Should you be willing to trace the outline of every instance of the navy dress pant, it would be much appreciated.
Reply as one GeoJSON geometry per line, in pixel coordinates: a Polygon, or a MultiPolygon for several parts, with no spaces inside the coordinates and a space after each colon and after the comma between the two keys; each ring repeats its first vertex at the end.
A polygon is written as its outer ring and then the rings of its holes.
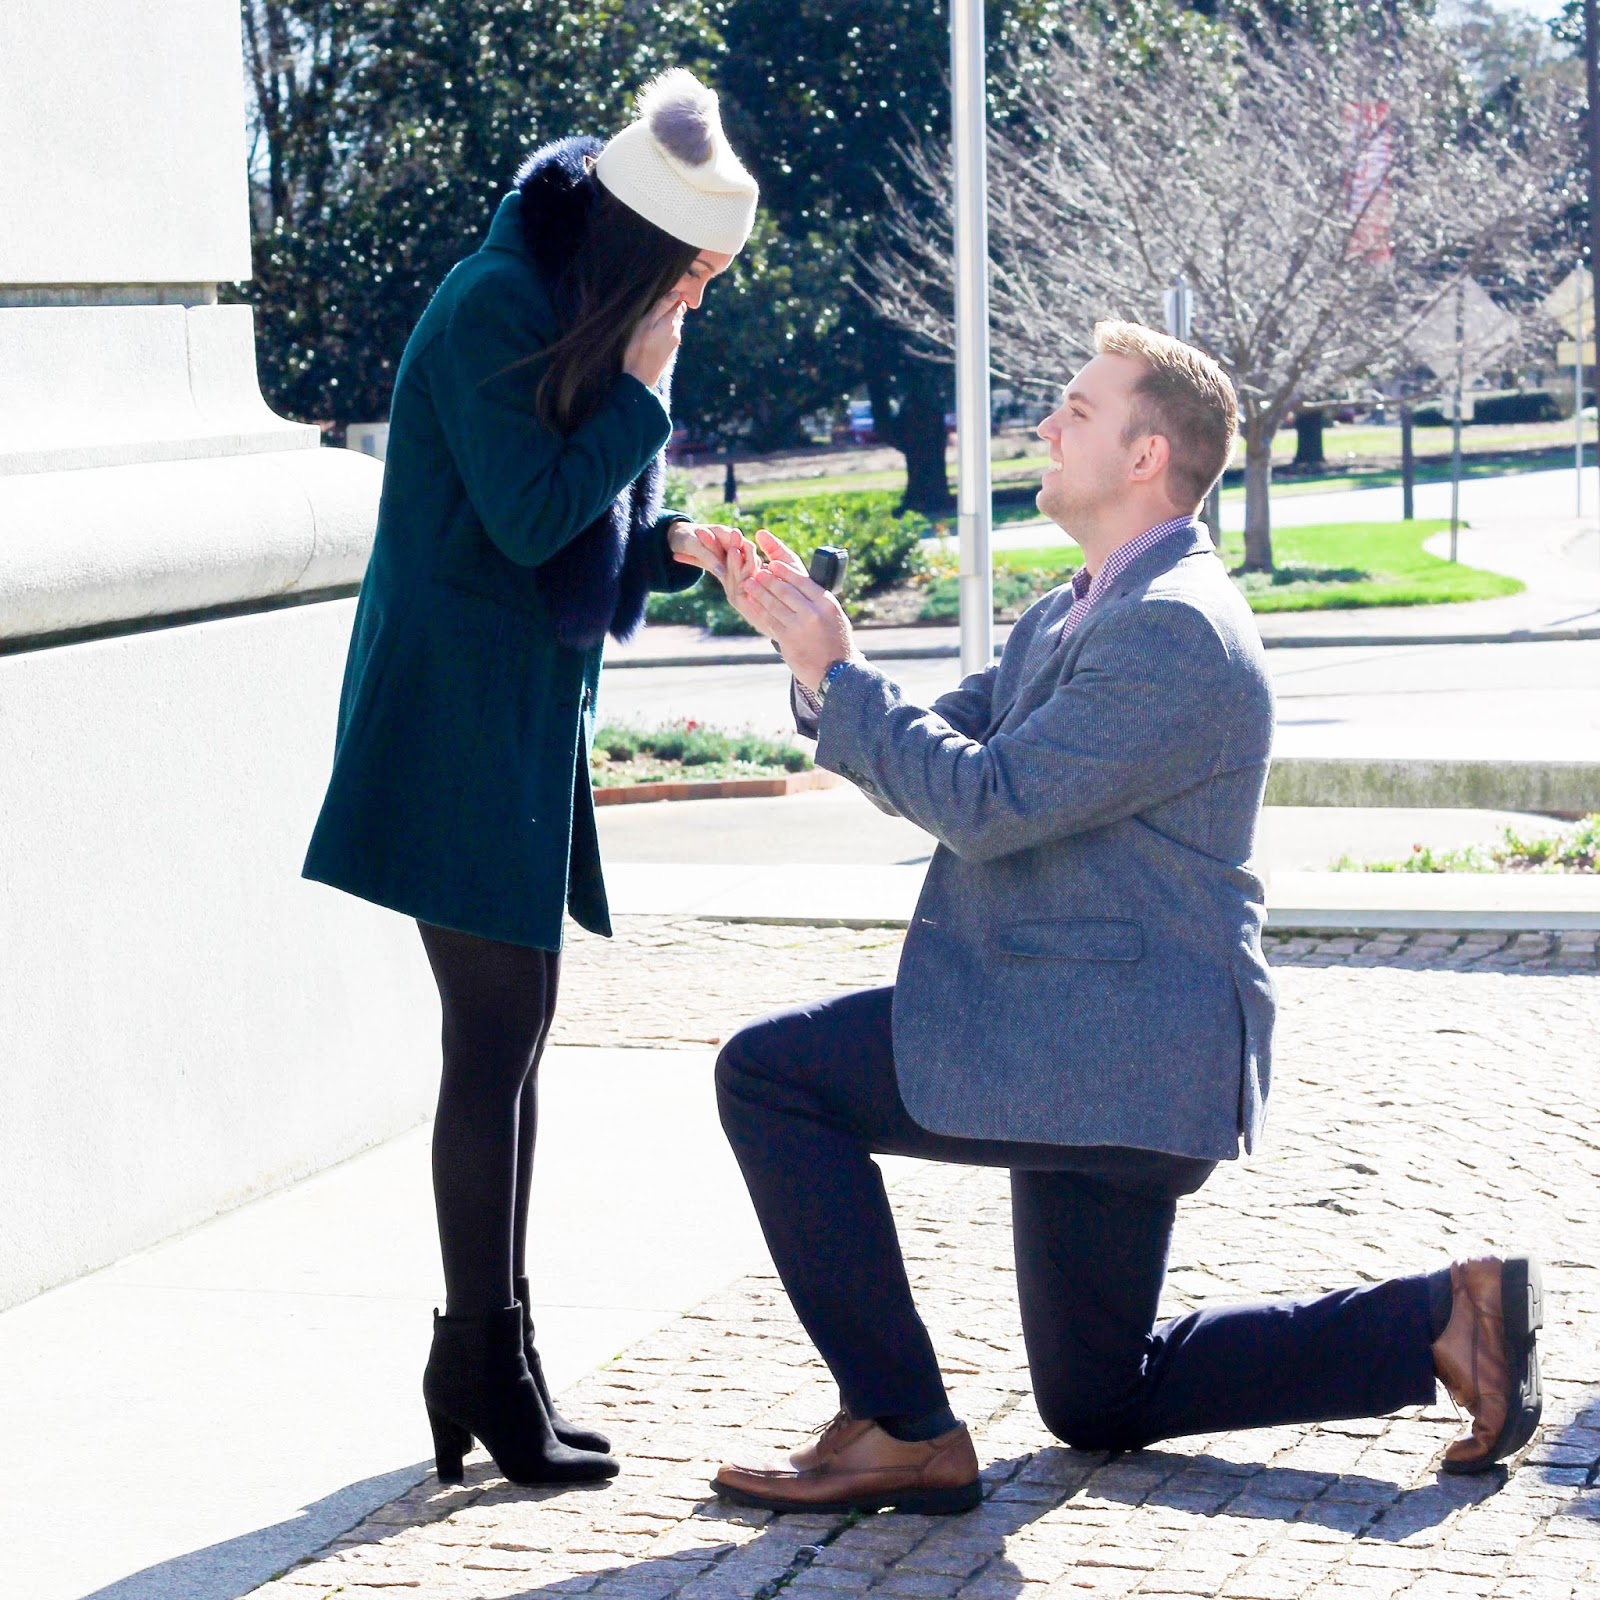
{"type": "Polygon", "coordinates": [[[1378,1415],[1435,1398],[1432,1344],[1440,1280],[1419,1275],[1308,1298],[1212,1308],[1160,1322],[1157,1315],[1177,1201],[1200,1188],[1215,1166],[1209,1161],[1116,1146],[1062,1147],[934,1135],[913,1122],[899,1095],[892,1051],[892,987],[855,992],[769,1016],[744,1028],[722,1049],[716,1070],[720,1112],[785,1289],[854,1417],[929,1413],[947,1402],[931,1340],[915,1308],[875,1153],[1010,1169],[1017,1282],[1026,1347],[1039,1414],[1054,1434],[1080,1449],[1132,1449],[1168,1437],[1278,1424],[1378,1415]]]}

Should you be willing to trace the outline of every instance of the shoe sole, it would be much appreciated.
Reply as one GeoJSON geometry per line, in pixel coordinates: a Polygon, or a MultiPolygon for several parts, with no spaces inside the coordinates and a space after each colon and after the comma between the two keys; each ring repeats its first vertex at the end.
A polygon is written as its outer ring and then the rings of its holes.
{"type": "Polygon", "coordinates": [[[942,1489],[918,1490],[822,1502],[762,1496],[727,1485],[714,1478],[710,1483],[711,1488],[724,1501],[741,1506],[781,1513],[802,1513],[838,1515],[887,1511],[927,1515],[954,1515],[974,1509],[982,1503],[982,1482],[942,1489]]]}
{"type": "Polygon", "coordinates": [[[1532,1257],[1509,1257],[1503,1262],[1501,1289],[1509,1391],[1506,1421],[1492,1446],[1482,1457],[1464,1462],[1441,1461],[1441,1471],[1451,1475],[1470,1475],[1487,1471],[1526,1446],[1536,1430],[1542,1416],[1542,1391],[1536,1336],[1542,1325],[1542,1277],[1539,1262],[1532,1257]]]}

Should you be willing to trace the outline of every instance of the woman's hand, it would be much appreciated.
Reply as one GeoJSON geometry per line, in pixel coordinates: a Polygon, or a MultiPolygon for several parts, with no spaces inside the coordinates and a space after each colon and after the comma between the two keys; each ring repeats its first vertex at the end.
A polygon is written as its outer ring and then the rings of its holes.
{"type": "Polygon", "coordinates": [[[674,293],[663,298],[637,325],[624,352],[623,371],[654,389],[670,364],[680,344],[683,320],[687,308],[681,297],[674,293]]]}
{"type": "Polygon", "coordinates": [[[740,530],[723,525],[692,524],[681,519],[671,523],[668,532],[668,543],[675,560],[710,572],[726,585],[729,553],[746,543],[740,530]]]}

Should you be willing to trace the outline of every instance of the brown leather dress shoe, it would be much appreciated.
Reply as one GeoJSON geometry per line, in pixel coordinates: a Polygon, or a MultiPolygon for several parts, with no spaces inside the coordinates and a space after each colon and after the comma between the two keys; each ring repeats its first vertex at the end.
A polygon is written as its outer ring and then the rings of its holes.
{"type": "Polygon", "coordinates": [[[1458,1405],[1472,1416],[1470,1432],[1447,1447],[1441,1466],[1446,1473],[1467,1474],[1486,1471],[1528,1443],[1541,1419],[1542,1403],[1536,1336],[1542,1321],[1542,1286],[1538,1261],[1529,1257],[1487,1258],[1455,1263],[1451,1269],[1453,1303],[1450,1321],[1432,1349],[1436,1373],[1458,1405]]]}
{"type": "Polygon", "coordinates": [[[871,1420],[856,1420],[841,1411],[814,1442],[796,1451],[786,1467],[760,1468],[723,1464],[711,1486],[725,1501],[775,1511],[839,1513],[892,1509],[919,1514],[951,1514],[975,1508],[982,1499],[975,1451],[965,1424],[926,1442],[898,1441],[871,1420]]]}

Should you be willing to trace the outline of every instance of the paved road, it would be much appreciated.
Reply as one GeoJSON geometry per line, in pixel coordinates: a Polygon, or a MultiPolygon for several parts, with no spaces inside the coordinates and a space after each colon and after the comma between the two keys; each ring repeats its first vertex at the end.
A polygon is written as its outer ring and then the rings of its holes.
{"type": "MultiPolygon", "coordinates": [[[[1600,753],[1600,640],[1556,643],[1275,650],[1268,657],[1278,697],[1281,754],[1341,753],[1576,756],[1600,753]]],[[[792,730],[786,703],[786,673],[774,665],[632,669],[610,673],[603,679],[599,710],[609,720],[649,724],[682,717],[783,735],[792,730]]],[[[958,680],[959,668],[954,660],[895,662],[887,668],[913,698],[926,702],[958,680]]]]}

